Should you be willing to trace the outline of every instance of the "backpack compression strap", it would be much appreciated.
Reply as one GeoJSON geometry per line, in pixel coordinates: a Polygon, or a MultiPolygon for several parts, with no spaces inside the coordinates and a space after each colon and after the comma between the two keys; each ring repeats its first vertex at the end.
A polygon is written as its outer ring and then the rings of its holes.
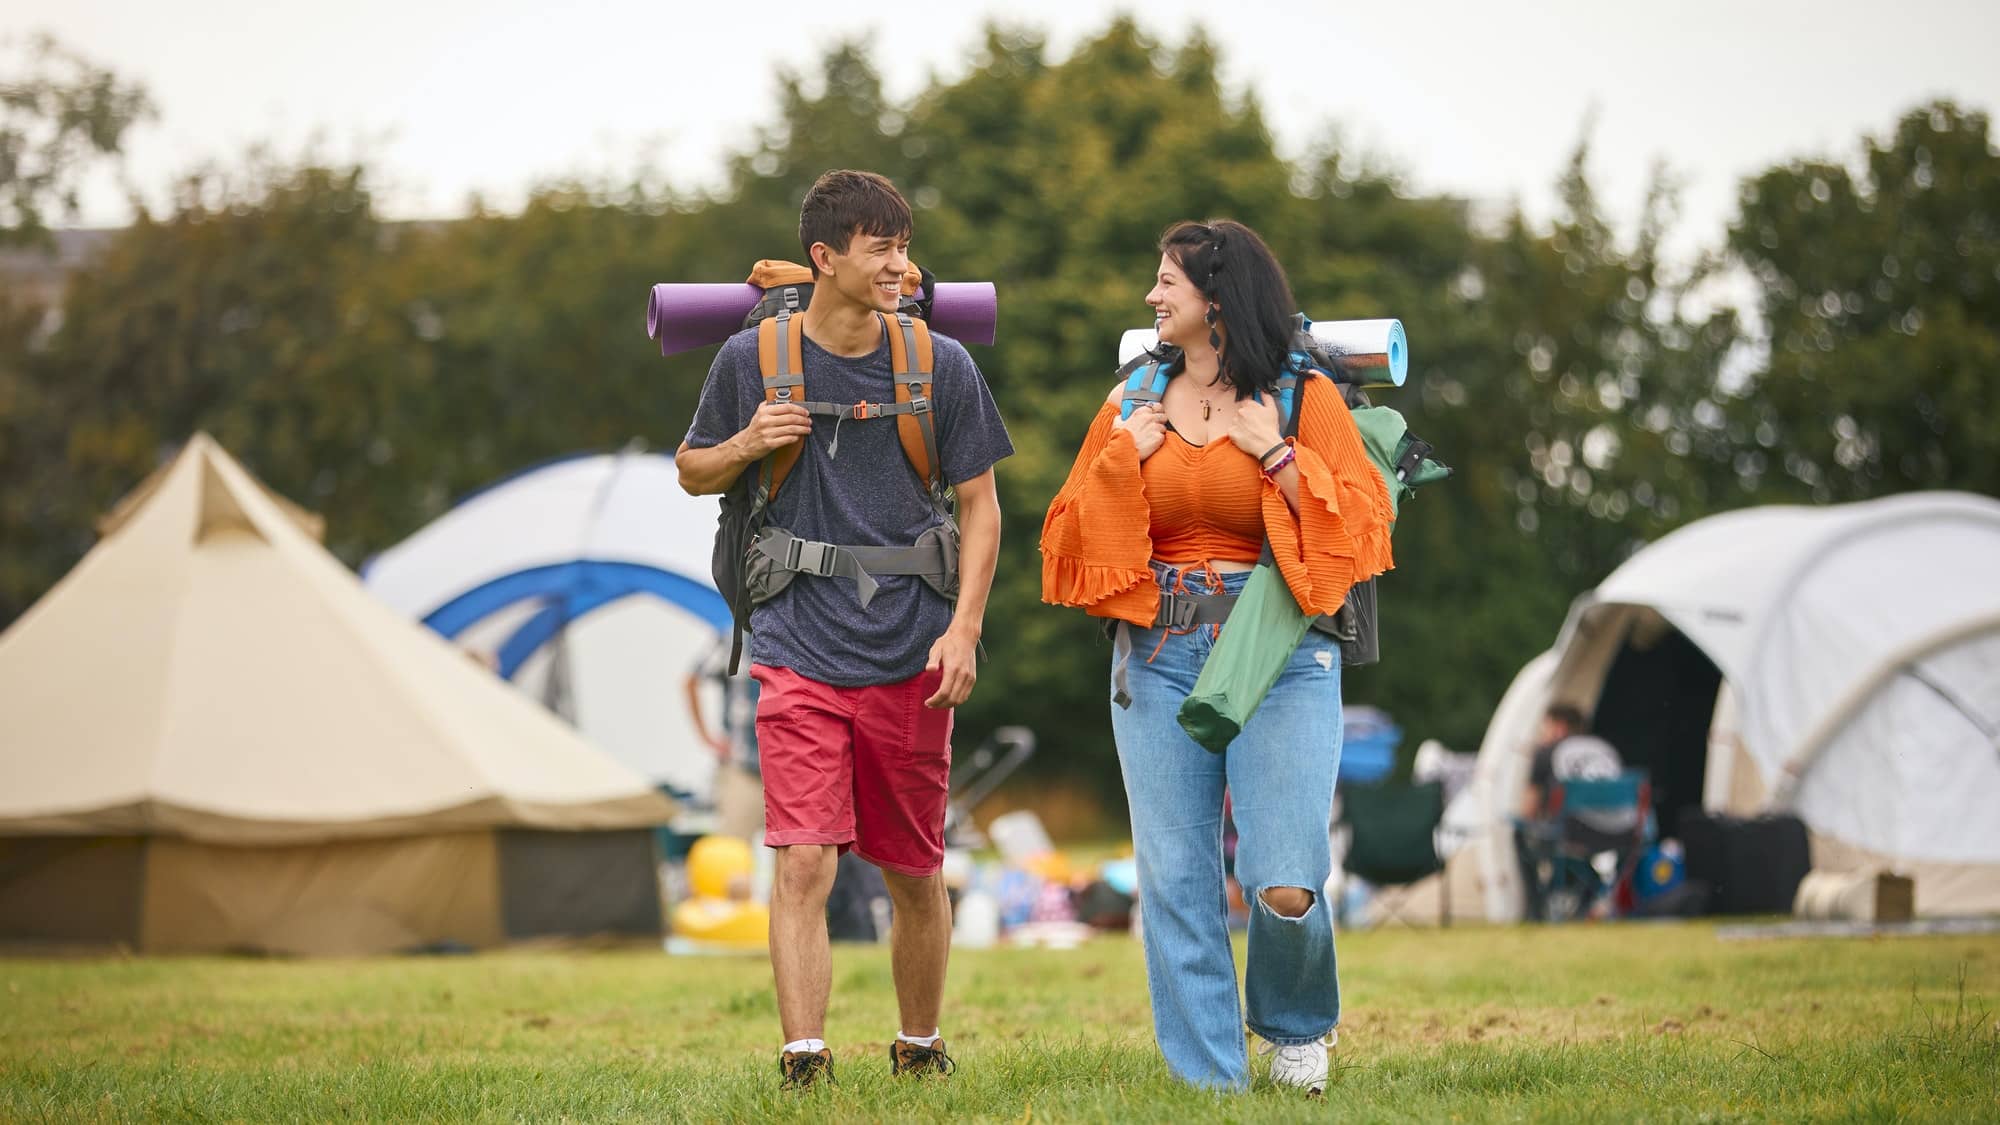
{"type": "MultiPolygon", "coordinates": [[[[804,380],[802,364],[802,321],[789,310],[781,308],[776,315],[758,324],[758,353],[766,401],[796,403],[812,408],[804,401],[804,380]]],[[[802,439],[777,450],[762,461],[759,503],[768,505],[804,450],[802,439]]]]}
{"type": "Polygon", "coordinates": [[[907,313],[898,312],[892,326],[887,315],[878,313],[890,344],[896,404],[881,411],[897,415],[899,436],[905,455],[934,498],[943,495],[945,484],[935,429],[935,415],[932,398],[933,348],[928,325],[907,313]]]}

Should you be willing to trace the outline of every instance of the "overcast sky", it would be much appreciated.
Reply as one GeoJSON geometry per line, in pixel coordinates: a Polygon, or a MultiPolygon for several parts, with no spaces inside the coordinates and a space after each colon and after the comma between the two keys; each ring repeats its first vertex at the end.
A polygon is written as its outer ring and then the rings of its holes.
{"type": "MultiPolygon", "coordinates": [[[[42,30],[151,89],[163,116],[133,140],[130,176],[155,198],[174,173],[205,158],[230,160],[255,141],[294,153],[317,134],[331,156],[366,156],[383,174],[384,210],[400,218],[457,214],[472,190],[509,207],[532,181],[574,171],[629,171],[649,152],[678,187],[713,184],[724,154],[772,117],[775,65],[807,67],[842,34],[870,37],[892,98],[912,95],[931,74],[962,75],[989,19],[1002,18],[1047,32],[1058,57],[1126,8],[1154,35],[1176,43],[1198,22],[1220,43],[1231,88],[1255,88],[1283,150],[1295,154],[1330,124],[1406,172],[1414,188],[1524,204],[1538,218],[1551,210],[1554,180],[1594,108],[1592,174],[1615,217],[1630,226],[1652,162],[1664,159],[1686,182],[1681,244],[1717,242],[1741,177],[1787,157],[1824,153],[1850,158],[1860,134],[1886,132],[1902,109],[1941,94],[1990,112],[2000,105],[2000,0],[1816,0],[1683,0],[1674,4],[1563,0],[1513,4],[1427,0],[1328,5],[1240,0],[1152,0],[1139,7],[1070,0],[874,5],[588,0],[563,5],[495,0],[364,0],[309,4],[286,0],[8,0],[0,36],[42,30]]],[[[92,190],[85,222],[118,223],[127,216],[114,190],[92,190]]]]}

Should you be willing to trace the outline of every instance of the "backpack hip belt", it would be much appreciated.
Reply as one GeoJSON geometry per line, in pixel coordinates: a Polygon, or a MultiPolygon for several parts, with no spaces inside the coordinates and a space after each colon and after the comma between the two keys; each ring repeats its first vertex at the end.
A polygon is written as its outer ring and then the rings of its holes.
{"type": "Polygon", "coordinates": [[[1176,630],[1185,630],[1201,625],[1218,625],[1225,622],[1238,599],[1236,594],[1211,594],[1175,593],[1163,591],[1160,596],[1160,604],[1154,627],[1176,630]]]}
{"type": "Polygon", "coordinates": [[[929,532],[910,547],[846,546],[802,539],[781,528],[765,527],[754,537],[749,551],[764,562],[750,566],[748,579],[752,604],[768,600],[788,586],[793,574],[845,579],[854,583],[861,606],[868,608],[878,588],[877,575],[916,575],[949,601],[955,599],[957,572],[956,536],[940,525],[935,535],[929,532]]]}

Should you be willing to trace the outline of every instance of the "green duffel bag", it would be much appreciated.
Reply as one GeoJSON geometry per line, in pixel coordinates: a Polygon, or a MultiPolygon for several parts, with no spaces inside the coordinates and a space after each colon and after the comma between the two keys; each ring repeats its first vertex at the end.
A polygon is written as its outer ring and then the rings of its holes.
{"type": "Polygon", "coordinates": [[[1193,740],[1212,752],[1221,753],[1241,730],[1274,685],[1315,619],[1302,609],[1274,565],[1259,564],[1253,570],[1199,676],[1195,687],[1179,709],[1177,721],[1193,740]]]}

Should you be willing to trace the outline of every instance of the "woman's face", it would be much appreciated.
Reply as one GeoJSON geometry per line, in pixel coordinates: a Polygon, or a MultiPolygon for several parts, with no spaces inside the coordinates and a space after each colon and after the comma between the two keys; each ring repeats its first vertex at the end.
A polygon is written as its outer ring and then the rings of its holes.
{"type": "Polygon", "coordinates": [[[1144,300],[1154,310],[1159,338],[1162,343],[1185,348],[1197,343],[1206,343],[1210,327],[1205,319],[1209,304],[1188,279],[1171,256],[1163,254],[1154,286],[1144,300]]]}

